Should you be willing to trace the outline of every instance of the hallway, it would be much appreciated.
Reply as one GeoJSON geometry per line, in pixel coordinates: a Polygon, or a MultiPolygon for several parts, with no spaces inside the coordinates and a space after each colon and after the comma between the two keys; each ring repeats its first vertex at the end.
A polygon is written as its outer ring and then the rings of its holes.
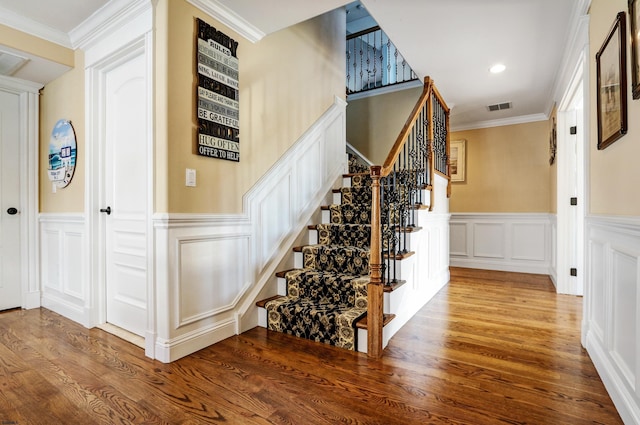
{"type": "Polygon", "coordinates": [[[351,423],[374,424],[444,423],[451,424],[622,424],[587,353],[580,346],[581,297],[557,295],[547,276],[451,268],[451,282],[393,337],[381,360],[371,360],[360,354],[255,328],[167,365],[145,357],[143,350],[101,330],[90,330],[45,309],[0,312],[0,420],[20,424],[156,423],[201,423],[264,424],[268,423],[315,424],[351,423]]]}

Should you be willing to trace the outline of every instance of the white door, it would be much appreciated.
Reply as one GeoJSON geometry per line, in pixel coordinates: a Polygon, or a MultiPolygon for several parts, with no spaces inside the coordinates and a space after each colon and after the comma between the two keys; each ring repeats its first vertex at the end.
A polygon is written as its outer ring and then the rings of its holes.
{"type": "Polygon", "coordinates": [[[21,306],[21,290],[22,286],[21,275],[21,260],[20,231],[21,227],[20,200],[20,141],[19,122],[20,100],[19,95],[0,90],[0,208],[0,311],[21,306]]]}
{"type": "Polygon", "coordinates": [[[148,218],[147,153],[148,122],[147,117],[147,88],[145,56],[141,54],[132,58],[105,73],[105,137],[104,141],[105,167],[103,184],[105,195],[102,216],[105,222],[106,321],[143,337],[147,326],[147,223],[148,218]]]}

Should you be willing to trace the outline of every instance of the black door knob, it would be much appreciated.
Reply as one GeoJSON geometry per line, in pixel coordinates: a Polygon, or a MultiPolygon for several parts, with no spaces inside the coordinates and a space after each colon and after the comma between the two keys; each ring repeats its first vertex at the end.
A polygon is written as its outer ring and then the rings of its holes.
{"type": "Polygon", "coordinates": [[[7,209],[7,213],[10,215],[14,215],[18,213],[18,210],[16,208],[12,207],[7,209]]]}
{"type": "Polygon", "coordinates": [[[105,207],[107,208],[102,208],[101,207],[100,212],[103,212],[107,214],[108,215],[112,214],[111,213],[111,209],[110,206],[105,207]]]}

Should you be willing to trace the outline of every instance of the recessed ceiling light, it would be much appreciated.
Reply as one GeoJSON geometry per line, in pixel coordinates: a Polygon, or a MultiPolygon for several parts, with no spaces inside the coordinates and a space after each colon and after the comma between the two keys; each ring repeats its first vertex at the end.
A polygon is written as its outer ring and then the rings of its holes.
{"type": "Polygon", "coordinates": [[[507,67],[503,64],[499,63],[494,65],[489,69],[490,72],[495,74],[503,72],[506,68],[507,67]]]}

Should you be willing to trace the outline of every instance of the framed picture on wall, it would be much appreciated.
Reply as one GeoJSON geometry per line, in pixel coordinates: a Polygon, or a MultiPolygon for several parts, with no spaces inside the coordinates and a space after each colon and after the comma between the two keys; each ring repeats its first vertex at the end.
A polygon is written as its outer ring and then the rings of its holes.
{"type": "Polygon", "coordinates": [[[618,13],[613,25],[602,46],[596,55],[597,73],[597,103],[598,149],[604,149],[627,133],[627,90],[626,67],[626,12],[618,13]]]}
{"type": "Polygon", "coordinates": [[[631,67],[632,73],[632,89],[633,99],[640,99],[640,10],[637,0],[629,0],[630,32],[631,30],[631,58],[632,62],[631,67]]]}
{"type": "Polygon", "coordinates": [[[462,140],[451,141],[450,148],[450,176],[452,182],[465,182],[466,154],[466,140],[462,139],[462,140]]]}

